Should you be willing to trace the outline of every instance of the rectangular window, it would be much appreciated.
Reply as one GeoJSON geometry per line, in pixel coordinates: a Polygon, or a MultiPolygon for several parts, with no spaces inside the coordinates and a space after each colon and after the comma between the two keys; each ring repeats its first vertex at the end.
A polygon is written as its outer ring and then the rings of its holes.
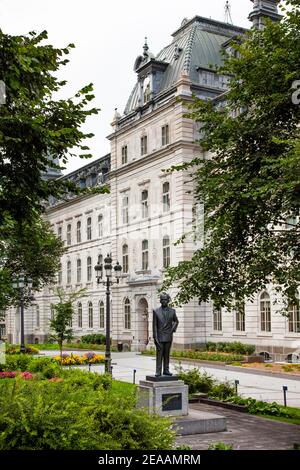
{"type": "Polygon", "coordinates": [[[146,135],[141,137],[141,155],[143,155],[147,154],[147,137],[146,135]]]}
{"type": "Polygon", "coordinates": [[[240,331],[244,332],[245,330],[245,306],[243,302],[242,304],[238,305],[236,311],[236,331],[240,331]]]}
{"type": "Polygon", "coordinates": [[[289,332],[298,333],[300,333],[300,314],[299,307],[296,305],[290,305],[289,308],[289,316],[288,320],[289,326],[289,332]]]}
{"type": "Polygon", "coordinates": [[[60,225],[58,228],[58,238],[62,239],[62,228],[60,225]]]}
{"type": "Polygon", "coordinates": [[[149,240],[144,240],[142,243],[142,270],[148,270],[149,262],[148,242],[148,241],[149,240]]]}
{"type": "Polygon", "coordinates": [[[77,243],[81,243],[81,223],[79,220],[77,223],[77,243]]]}
{"type": "Polygon", "coordinates": [[[165,182],[164,184],[163,182],[163,212],[169,212],[170,210],[170,186],[169,182],[165,182]]]}
{"type": "Polygon", "coordinates": [[[213,330],[216,331],[222,331],[222,313],[221,309],[214,308],[213,311],[213,330]]]}
{"type": "Polygon", "coordinates": [[[168,145],[169,143],[169,125],[164,125],[166,126],[163,126],[161,130],[162,132],[162,146],[168,145]]]}
{"type": "Polygon", "coordinates": [[[124,196],[122,200],[122,220],[123,224],[128,224],[129,222],[129,216],[128,212],[129,208],[129,198],[128,196],[124,196]]]}
{"type": "Polygon", "coordinates": [[[128,150],[127,145],[126,145],[122,147],[122,165],[126,164],[128,161],[128,150]]]}
{"type": "Polygon", "coordinates": [[[67,229],[67,245],[71,245],[71,224],[68,224],[67,229]]]}
{"type": "Polygon", "coordinates": [[[149,191],[145,190],[143,191],[142,192],[141,200],[142,208],[142,218],[147,218],[148,216],[148,192],[149,191]]]}
{"type": "Polygon", "coordinates": [[[89,217],[87,220],[87,240],[91,240],[92,238],[92,219],[89,217]]]}

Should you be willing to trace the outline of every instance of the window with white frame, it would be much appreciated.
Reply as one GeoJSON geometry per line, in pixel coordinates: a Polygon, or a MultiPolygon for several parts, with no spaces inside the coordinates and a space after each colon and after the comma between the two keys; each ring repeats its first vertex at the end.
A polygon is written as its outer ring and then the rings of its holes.
{"type": "Polygon", "coordinates": [[[103,256],[104,255],[100,254],[98,256],[98,264],[103,266],[103,256]]]}
{"type": "Polygon", "coordinates": [[[99,303],[99,327],[100,329],[104,329],[105,327],[105,316],[104,303],[105,302],[101,301],[99,303]]]}
{"type": "Polygon", "coordinates": [[[293,304],[289,304],[288,311],[289,314],[288,319],[288,328],[289,332],[296,333],[300,333],[300,316],[299,305],[293,304]]]}
{"type": "Polygon", "coordinates": [[[222,331],[222,310],[219,308],[214,307],[213,310],[213,330],[216,331],[222,331]]]}
{"type": "Polygon", "coordinates": [[[125,330],[130,330],[131,328],[131,312],[130,301],[127,297],[124,302],[124,322],[125,330]]]}
{"type": "Polygon", "coordinates": [[[79,221],[77,222],[76,231],[77,243],[81,243],[81,221],[79,221]]]}
{"type": "Polygon", "coordinates": [[[147,218],[148,216],[148,190],[143,190],[141,194],[141,198],[142,212],[142,218],[147,218]]]}
{"type": "Polygon", "coordinates": [[[57,233],[58,237],[58,238],[62,239],[62,226],[59,226],[58,229],[58,235],[57,233]]]}
{"type": "Polygon", "coordinates": [[[87,220],[87,240],[91,240],[92,238],[92,221],[91,217],[88,217],[87,220]]]}
{"type": "Polygon", "coordinates": [[[93,328],[93,306],[92,302],[89,302],[88,305],[88,326],[89,328],[93,328]]]}
{"type": "Polygon", "coordinates": [[[161,132],[162,146],[168,145],[169,143],[169,125],[164,125],[163,127],[162,125],[161,132]]]}
{"type": "Polygon", "coordinates": [[[77,283],[80,283],[82,278],[82,266],[81,259],[77,259],[77,283]]]}
{"type": "Polygon", "coordinates": [[[147,154],[147,135],[143,135],[145,136],[142,136],[140,141],[141,145],[141,155],[143,155],[147,154]]]}
{"type": "Polygon", "coordinates": [[[52,322],[55,318],[55,310],[54,305],[51,305],[50,308],[50,318],[52,322]]]}
{"type": "Polygon", "coordinates": [[[124,145],[121,150],[122,156],[122,165],[126,164],[128,161],[128,149],[127,145],[124,145]]]}
{"type": "Polygon", "coordinates": [[[78,326],[78,328],[82,328],[82,304],[80,303],[78,303],[77,310],[78,326]]]}
{"type": "Polygon", "coordinates": [[[263,332],[271,332],[271,305],[269,293],[265,291],[261,294],[260,299],[260,330],[263,332]]]}
{"type": "Polygon", "coordinates": [[[122,199],[122,220],[123,224],[128,224],[129,220],[129,197],[128,195],[124,195],[122,199]]]}
{"type": "Polygon", "coordinates": [[[67,283],[68,285],[71,284],[72,276],[71,263],[70,259],[67,263],[67,283]]]}
{"type": "Polygon", "coordinates": [[[100,214],[98,216],[98,234],[99,238],[102,238],[103,236],[103,216],[104,215],[100,214]]]}
{"type": "Polygon", "coordinates": [[[170,265],[170,239],[168,235],[165,235],[163,238],[163,268],[168,268],[170,265]]]}
{"type": "Polygon", "coordinates": [[[236,307],[235,317],[236,323],[235,327],[236,331],[246,332],[245,331],[245,303],[243,302],[239,302],[236,307]]]}
{"type": "Polygon", "coordinates": [[[128,250],[128,245],[126,244],[125,243],[122,247],[122,265],[123,273],[127,274],[129,271],[129,267],[128,250]]]}
{"type": "Polygon", "coordinates": [[[68,224],[67,227],[67,245],[71,245],[71,224],[68,224]]]}
{"type": "Polygon", "coordinates": [[[87,282],[90,282],[92,279],[92,260],[90,256],[88,257],[87,258],[87,282]]]}
{"type": "Polygon", "coordinates": [[[163,196],[162,200],[163,204],[163,212],[165,213],[170,211],[170,183],[168,182],[164,182],[162,188],[163,196]]]}
{"type": "Polygon", "coordinates": [[[149,262],[149,257],[148,244],[149,246],[148,240],[143,240],[142,243],[142,270],[148,270],[149,262]]]}

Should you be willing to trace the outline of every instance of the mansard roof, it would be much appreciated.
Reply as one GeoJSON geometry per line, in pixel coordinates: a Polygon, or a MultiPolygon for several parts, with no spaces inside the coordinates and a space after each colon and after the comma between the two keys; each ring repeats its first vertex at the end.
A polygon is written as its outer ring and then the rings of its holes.
{"type": "MultiPolygon", "coordinates": [[[[223,60],[222,49],[222,45],[231,38],[235,36],[244,34],[246,30],[240,27],[205,18],[196,15],[193,19],[183,21],[180,28],[174,33],[172,42],[161,50],[161,51],[155,58],[151,57],[148,58],[148,63],[165,64],[163,75],[158,88],[155,92],[157,95],[172,88],[183,73],[188,76],[194,85],[199,85],[199,75],[196,71],[200,68],[208,68],[221,65],[223,60]]],[[[139,107],[138,84],[137,82],[128,100],[124,113],[125,115],[130,113],[139,107]]]]}

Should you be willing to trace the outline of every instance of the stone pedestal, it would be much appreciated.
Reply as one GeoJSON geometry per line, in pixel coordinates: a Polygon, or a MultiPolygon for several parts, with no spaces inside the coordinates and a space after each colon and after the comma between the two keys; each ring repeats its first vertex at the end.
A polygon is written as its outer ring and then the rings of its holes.
{"type": "Polygon", "coordinates": [[[188,415],[188,386],[181,380],[174,376],[170,377],[166,376],[158,377],[147,376],[145,381],[140,381],[139,386],[139,393],[138,408],[146,408],[151,413],[156,413],[162,416],[184,416],[188,415]]]}

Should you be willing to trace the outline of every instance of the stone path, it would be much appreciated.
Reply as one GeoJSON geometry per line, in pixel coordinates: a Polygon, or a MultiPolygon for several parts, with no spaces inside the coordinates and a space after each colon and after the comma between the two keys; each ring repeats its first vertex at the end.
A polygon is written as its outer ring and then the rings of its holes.
{"type": "Polygon", "coordinates": [[[221,415],[226,417],[227,421],[227,431],[218,433],[182,436],[177,438],[177,445],[188,445],[194,450],[203,450],[208,448],[210,444],[221,442],[233,445],[234,450],[289,450],[293,449],[293,444],[296,443],[300,444],[300,426],[272,420],[267,419],[218,407],[201,404],[191,404],[190,408],[221,415]]]}

